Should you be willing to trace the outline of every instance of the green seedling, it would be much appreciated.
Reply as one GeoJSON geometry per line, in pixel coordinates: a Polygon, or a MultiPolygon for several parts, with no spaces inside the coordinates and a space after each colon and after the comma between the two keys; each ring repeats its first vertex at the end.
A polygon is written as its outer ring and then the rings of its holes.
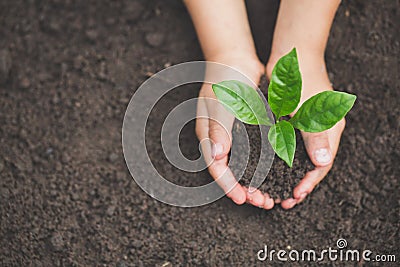
{"type": "Polygon", "coordinates": [[[292,167],[296,147],[295,128],[307,132],[321,132],[331,128],[345,116],[355,103],[356,96],[348,93],[333,91],[325,91],[315,95],[310,98],[302,104],[293,117],[288,120],[283,120],[282,116],[286,116],[295,111],[300,102],[302,83],[301,73],[300,73],[296,49],[295,48],[280,59],[274,67],[268,90],[268,103],[272,112],[275,116],[277,122],[274,124],[269,120],[264,102],[258,92],[248,85],[242,82],[234,80],[228,80],[212,85],[213,90],[219,102],[239,120],[245,123],[255,125],[263,125],[270,126],[268,134],[268,139],[276,154],[287,163],[289,167],[292,167]]]}

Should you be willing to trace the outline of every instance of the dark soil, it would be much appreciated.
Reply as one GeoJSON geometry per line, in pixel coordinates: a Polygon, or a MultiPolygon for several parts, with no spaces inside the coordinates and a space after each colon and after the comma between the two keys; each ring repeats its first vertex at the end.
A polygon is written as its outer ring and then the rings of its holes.
{"type": "MultiPolygon", "coordinates": [[[[293,168],[289,168],[283,160],[279,159],[275,154],[273,166],[270,170],[264,181],[259,188],[263,192],[267,192],[273,199],[278,200],[286,199],[292,197],[292,191],[297,183],[303,178],[307,171],[312,170],[313,166],[302,143],[300,132],[296,131],[296,140],[297,144],[295,158],[293,162],[293,168]]],[[[258,145],[260,137],[260,129],[256,126],[246,126],[246,129],[249,135],[251,141],[250,158],[246,169],[240,181],[241,184],[248,187],[253,177],[257,164],[260,164],[260,150],[258,145]]],[[[235,174],[240,171],[232,167],[235,174]]],[[[236,131],[234,129],[233,134],[233,138],[235,138],[236,131]]],[[[234,125],[238,124],[236,121],[234,125]]]]}
{"type": "MultiPolygon", "coordinates": [[[[367,249],[380,254],[396,254],[397,262],[400,256],[399,149],[399,108],[398,57],[398,1],[343,1],[334,23],[326,54],[330,78],[337,89],[357,94],[358,99],[354,108],[347,117],[347,125],[333,169],[311,195],[300,205],[287,212],[278,207],[268,211],[246,205],[236,206],[227,197],[200,208],[181,208],[168,206],[152,199],[134,183],[124,163],[121,144],[121,130],[124,112],[133,93],[150,75],[170,65],[202,58],[194,30],[182,2],[177,0],[115,1],[0,1],[0,266],[91,266],[95,265],[126,266],[238,266],[267,265],[257,261],[256,253],[266,245],[271,249],[314,249],[320,251],[329,247],[336,248],[337,238],[345,238],[350,249],[367,249]]],[[[268,55],[277,1],[248,1],[249,12],[252,16],[253,28],[261,58],[265,61],[268,55]]],[[[293,170],[288,170],[280,160],[275,160],[267,184],[272,188],[272,178],[295,182],[305,171],[306,156],[300,138],[293,170]]],[[[206,171],[194,174],[179,172],[162,160],[155,163],[167,178],[179,177],[179,181],[187,185],[208,183],[211,179],[206,171]]],[[[192,122],[185,129],[181,138],[184,153],[194,158],[199,154],[192,122]]],[[[174,104],[197,95],[198,85],[165,99],[158,108],[163,113],[174,104]]],[[[147,144],[155,158],[160,150],[158,132],[154,130],[147,144]]],[[[292,184],[280,181],[277,195],[290,191],[292,184]]],[[[161,125],[163,116],[154,116],[149,127],[161,125]]],[[[334,262],[338,265],[350,265],[343,262],[334,262]]],[[[300,261],[297,266],[310,265],[300,261]]]]}

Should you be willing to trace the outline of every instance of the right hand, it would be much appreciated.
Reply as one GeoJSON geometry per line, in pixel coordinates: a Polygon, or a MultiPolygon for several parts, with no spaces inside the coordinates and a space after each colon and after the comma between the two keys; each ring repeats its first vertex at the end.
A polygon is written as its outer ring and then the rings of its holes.
{"type": "MultiPolygon", "coordinates": [[[[274,205],[274,200],[268,194],[264,194],[259,190],[250,190],[238,183],[228,165],[228,154],[231,148],[232,140],[232,136],[231,132],[234,120],[234,116],[225,109],[222,105],[217,102],[215,95],[210,84],[204,83],[200,91],[197,109],[196,130],[196,134],[200,142],[203,155],[208,167],[209,172],[226,194],[230,198],[237,204],[240,205],[246,202],[258,207],[266,209],[272,209],[274,205]]],[[[236,57],[231,59],[221,58],[209,60],[227,65],[236,69],[249,78],[254,84],[258,84],[261,76],[264,72],[264,67],[258,59],[254,60],[250,60],[246,58],[236,57]]],[[[221,73],[221,77],[217,76],[219,81],[233,79],[232,77],[224,77],[221,73]]],[[[212,73],[211,75],[220,75],[212,73]]]]}

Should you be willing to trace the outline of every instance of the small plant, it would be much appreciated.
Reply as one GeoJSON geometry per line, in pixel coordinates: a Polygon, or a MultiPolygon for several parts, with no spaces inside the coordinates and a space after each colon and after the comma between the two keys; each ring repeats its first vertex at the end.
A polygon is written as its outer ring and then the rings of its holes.
{"type": "Polygon", "coordinates": [[[268,90],[268,103],[277,120],[275,124],[271,123],[268,117],[266,108],[263,100],[256,90],[243,82],[232,80],[225,81],[212,85],[213,90],[217,98],[227,110],[234,114],[236,118],[245,123],[255,125],[262,125],[271,126],[268,135],[269,142],[277,155],[282,159],[291,167],[293,162],[296,145],[296,141],[294,128],[307,132],[321,132],[332,127],[345,116],[355,103],[356,96],[348,93],[333,91],[325,91],[315,95],[304,102],[293,117],[288,120],[283,120],[282,117],[290,114],[296,109],[300,101],[302,84],[301,74],[299,68],[296,49],[294,49],[280,59],[274,67],[268,90]]]}

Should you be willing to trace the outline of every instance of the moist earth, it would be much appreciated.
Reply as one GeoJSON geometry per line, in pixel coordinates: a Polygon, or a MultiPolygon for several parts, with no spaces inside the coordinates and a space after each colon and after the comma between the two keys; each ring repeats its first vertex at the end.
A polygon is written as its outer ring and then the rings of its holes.
{"type": "MultiPolygon", "coordinates": [[[[68,0],[24,1],[0,1],[0,266],[245,266],[264,266],[272,262],[259,262],[256,253],[266,245],[271,249],[323,250],[329,247],[336,248],[336,240],[346,238],[349,249],[370,250],[375,254],[394,254],[400,258],[399,213],[399,109],[398,56],[398,1],[342,1],[333,24],[326,54],[329,75],[334,88],[358,95],[357,102],[347,117],[347,123],[335,163],[329,174],[301,205],[287,211],[277,206],[271,212],[247,205],[237,206],[225,197],[211,204],[195,208],[178,208],[156,201],[141,190],[131,177],[124,161],[121,142],[121,129],[125,110],[134,92],[148,77],[167,66],[203,58],[195,32],[182,1],[174,0],[75,1],[68,0]]],[[[193,174],[177,170],[162,157],[159,126],[170,109],[183,101],[197,96],[199,85],[193,85],[184,90],[175,90],[157,105],[149,122],[146,143],[154,165],[165,177],[187,186],[209,183],[212,179],[206,171],[193,174]]],[[[287,168],[281,160],[275,159],[263,189],[281,197],[287,197],[296,183],[310,167],[301,139],[298,133],[298,149],[293,169],[287,168]]],[[[246,1],[259,56],[265,62],[268,56],[278,1],[246,1]]],[[[190,158],[199,156],[193,121],[184,128],[180,138],[182,152],[190,158]]],[[[363,265],[364,262],[330,262],[325,258],[324,262],[330,265],[363,265]]],[[[319,265],[311,262],[294,262],[294,266],[319,265]]],[[[275,259],[273,266],[285,265],[275,259]]]]}

